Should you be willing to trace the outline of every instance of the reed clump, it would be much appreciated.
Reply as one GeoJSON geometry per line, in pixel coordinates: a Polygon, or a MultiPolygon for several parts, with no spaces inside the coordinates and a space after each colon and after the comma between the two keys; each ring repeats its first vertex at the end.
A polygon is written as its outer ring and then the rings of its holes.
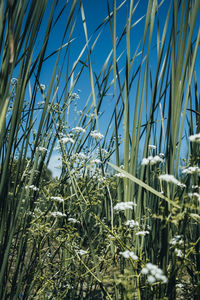
{"type": "Polygon", "coordinates": [[[172,1],[166,5],[166,1],[148,0],[145,14],[136,20],[135,16],[139,3],[131,0],[107,2],[107,16],[89,37],[84,1],[1,1],[0,11],[0,194],[0,299],[183,299],[198,299],[200,292],[200,240],[199,223],[200,195],[199,176],[200,172],[199,145],[199,80],[198,63],[200,32],[198,17],[199,13],[199,1],[172,1]],[[110,30],[111,35],[111,48],[100,69],[95,70],[92,61],[104,32],[110,30]],[[61,44],[49,54],[48,48],[54,29],[65,18],[61,44]],[[76,59],[71,60],[71,50],[76,37],[75,28],[82,23],[84,42],[76,59]],[[82,99],[79,82],[88,73],[88,99],[82,99]],[[46,62],[54,63],[48,83],[43,82],[42,74],[46,67],[46,62]],[[134,35],[138,25],[144,29],[138,46],[134,44],[134,35]],[[126,11],[126,21],[119,32],[118,13],[126,11]],[[111,99],[109,112],[107,96],[111,99]],[[53,162],[54,172],[48,169],[53,162]]]}

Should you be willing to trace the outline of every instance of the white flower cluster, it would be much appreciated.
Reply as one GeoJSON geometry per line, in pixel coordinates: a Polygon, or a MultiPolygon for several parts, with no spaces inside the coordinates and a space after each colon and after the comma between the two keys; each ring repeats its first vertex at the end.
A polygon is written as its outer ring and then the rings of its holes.
{"type": "Polygon", "coordinates": [[[196,193],[188,193],[188,196],[191,198],[196,198],[200,203],[200,194],[195,192],[196,193]]]}
{"type": "Polygon", "coordinates": [[[197,185],[192,185],[193,190],[194,189],[198,189],[199,186],[197,185]]]}
{"type": "Polygon", "coordinates": [[[98,176],[97,180],[101,183],[105,183],[105,182],[107,179],[107,177],[98,176]]]}
{"type": "Polygon", "coordinates": [[[183,252],[179,249],[176,248],[175,251],[176,256],[182,258],[184,256],[183,252]]]}
{"type": "Polygon", "coordinates": [[[137,260],[138,258],[134,253],[134,252],[127,250],[123,252],[118,253],[121,254],[124,258],[128,258],[126,259],[131,258],[134,260],[137,260]]]}
{"type": "Polygon", "coordinates": [[[37,148],[38,151],[43,153],[48,151],[47,150],[45,147],[41,147],[41,146],[37,148]]]}
{"type": "Polygon", "coordinates": [[[51,196],[51,199],[60,203],[63,203],[64,201],[61,197],[55,196],[51,196]]]}
{"type": "Polygon", "coordinates": [[[52,212],[51,215],[56,218],[57,217],[66,217],[66,214],[62,213],[58,211],[56,212],[52,212]]]}
{"type": "Polygon", "coordinates": [[[132,202],[119,202],[121,203],[117,203],[114,207],[114,210],[119,211],[125,211],[127,209],[133,209],[133,206],[136,206],[136,204],[132,202]]]}
{"type": "Polygon", "coordinates": [[[102,164],[102,161],[99,159],[94,159],[89,162],[92,164],[102,164]]]}
{"type": "Polygon", "coordinates": [[[26,186],[25,189],[30,189],[34,191],[38,191],[40,189],[33,185],[29,185],[31,186],[26,186]]]}
{"type": "Polygon", "coordinates": [[[81,132],[85,133],[86,130],[84,128],[80,127],[76,127],[71,130],[77,133],[81,133],[81,132]]]}
{"type": "Polygon", "coordinates": [[[200,141],[200,133],[197,134],[189,136],[189,140],[192,142],[196,142],[199,143],[200,141]]]}
{"type": "Polygon", "coordinates": [[[74,140],[72,138],[68,137],[63,137],[60,141],[64,144],[68,143],[69,142],[73,144],[74,142],[74,140]]]}
{"type": "Polygon", "coordinates": [[[165,174],[162,175],[161,176],[160,174],[159,179],[167,182],[176,184],[178,186],[182,187],[186,187],[186,185],[181,183],[181,182],[176,179],[173,175],[165,174]]]}
{"type": "Polygon", "coordinates": [[[173,237],[170,242],[171,245],[181,245],[183,242],[182,236],[181,235],[177,235],[173,237]]]}
{"type": "Polygon", "coordinates": [[[164,275],[162,270],[155,265],[151,263],[147,263],[145,267],[141,270],[141,274],[149,276],[147,278],[147,279],[150,284],[152,284],[156,282],[160,281],[164,283],[167,283],[167,277],[164,275]]]}
{"type": "Polygon", "coordinates": [[[150,233],[148,232],[150,231],[140,231],[136,232],[136,235],[139,236],[144,236],[150,233]]]}
{"type": "Polygon", "coordinates": [[[122,173],[118,173],[113,176],[120,178],[125,178],[126,176],[122,173]]]}
{"type": "Polygon", "coordinates": [[[45,101],[40,101],[36,104],[38,104],[38,106],[46,104],[45,103],[45,101]]]}
{"type": "Polygon", "coordinates": [[[68,221],[73,223],[76,224],[74,223],[79,223],[79,221],[78,221],[74,218],[70,218],[72,217],[68,218],[68,221]]]}
{"type": "Polygon", "coordinates": [[[96,139],[100,139],[104,138],[104,135],[103,135],[96,130],[95,130],[91,132],[90,135],[91,136],[96,139]]]}
{"type": "Polygon", "coordinates": [[[146,158],[144,158],[142,159],[142,163],[140,164],[145,165],[154,165],[160,163],[164,162],[163,161],[163,160],[160,156],[156,155],[157,156],[152,157],[154,156],[150,156],[146,158]]]}
{"type": "Polygon", "coordinates": [[[80,99],[80,96],[76,93],[71,93],[70,97],[72,100],[76,100],[80,99]]]}
{"type": "Polygon", "coordinates": [[[137,221],[133,220],[127,220],[127,223],[126,221],[125,225],[131,227],[129,228],[134,228],[135,226],[139,226],[139,223],[137,221]]]}
{"type": "Polygon", "coordinates": [[[44,84],[39,84],[38,87],[39,90],[40,88],[43,92],[46,88],[46,85],[44,84]]]}
{"type": "Polygon", "coordinates": [[[155,150],[156,148],[156,146],[154,145],[149,144],[148,147],[150,149],[155,150]]]}
{"type": "Polygon", "coordinates": [[[200,168],[199,168],[196,166],[191,167],[193,166],[186,168],[182,170],[182,173],[185,174],[199,174],[200,172],[200,168]]]}
{"type": "Polygon", "coordinates": [[[80,256],[87,254],[88,252],[82,249],[78,250],[77,249],[77,254],[82,255],[80,256]]]}

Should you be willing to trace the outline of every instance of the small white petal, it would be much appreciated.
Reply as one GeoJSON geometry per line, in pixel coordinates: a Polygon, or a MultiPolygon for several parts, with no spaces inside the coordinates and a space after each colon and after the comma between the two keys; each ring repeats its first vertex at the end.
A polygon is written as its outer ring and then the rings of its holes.
{"type": "Polygon", "coordinates": [[[149,149],[151,149],[155,150],[156,148],[156,146],[154,145],[148,145],[149,149]]]}
{"type": "Polygon", "coordinates": [[[95,130],[96,131],[92,131],[90,134],[90,136],[91,136],[96,139],[100,139],[104,138],[104,135],[103,135],[95,130]]]}
{"type": "Polygon", "coordinates": [[[145,275],[149,273],[149,272],[148,268],[144,268],[140,271],[142,272],[140,273],[145,275]]]}
{"type": "Polygon", "coordinates": [[[151,284],[156,282],[156,280],[154,276],[150,275],[147,277],[148,282],[151,284]]]}

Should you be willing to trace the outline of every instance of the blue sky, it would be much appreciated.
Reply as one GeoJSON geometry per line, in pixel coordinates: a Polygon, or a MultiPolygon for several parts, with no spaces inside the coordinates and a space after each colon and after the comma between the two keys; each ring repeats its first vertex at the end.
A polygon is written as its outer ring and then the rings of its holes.
{"type": "MultiPolygon", "coordinates": [[[[100,1],[88,0],[84,0],[83,3],[86,19],[87,28],[89,37],[93,35],[89,46],[91,46],[100,30],[94,33],[95,30],[108,15],[107,8],[107,0],[100,1]]],[[[112,42],[109,24],[107,24],[104,28],[91,56],[93,72],[98,74],[112,48],[112,42]]],[[[75,29],[73,35],[74,41],[72,41],[69,59],[71,63],[70,66],[74,63],[85,44],[85,39],[81,17],[80,12],[77,11],[77,19],[75,29]]],[[[62,35],[65,27],[65,23],[69,12],[67,8],[58,23],[53,30],[47,51],[47,55],[60,47],[62,39],[62,35]]],[[[83,108],[86,100],[90,93],[90,88],[89,71],[87,67],[76,85],[75,92],[79,89],[81,90],[80,96],[81,100],[78,104],[78,110],[83,108]]],[[[117,36],[120,37],[126,23],[127,14],[129,13],[129,7],[130,1],[128,0],[117,13],[117,36]]],[[[132,32],[132,41],[131,45],[132,51],[131,56],[135,51],[138,44],[143,36],[145,17],[141,22],[136,25],[132,32]]],[[[50,76],[53,71],[56,55],[45,61],[41,75],[42,82],[48,85],[50,81],[50,76]]],[[[132,23],[136,22],[140,17],[145,15],[148,1],[144,0],[139,2],[139,4],[133,16],[132,23]]],[[[119,56],[126,47],[125,35],[117,50],[117,56],[119,56]]],[[[105,105],[102,109],[108,111],[108,106],[113,107],[113,99],[112,96],[107,97],[105,105]]],[[[119,65],[120,68],[124,68],[125,64],[126,55],[126,51],[120,60],[119,65]]],[[[60,1],[56,11],[60,11],[65,1],[60,1]]],[[[62,84],[64,85],[65,76],[61,82],[59,93],[61,94],[62,88],[62,84]]],[[[76,75],[81,66],[79,63],[79,68],[76,70],[74,75],[76,75]]],[[[117,2],[117,6],[124,1],[118,0],[117,2]]],[[[88,54],[86,50],[81,60],[88,54]]],[[[136,61],[136,63],[140,64],[140,56],[136,61]]],[[[109,1],[111,11],[112,9],[112,1],[109,1]]],[[[164,21],[161,17],[161,28],[164,21]]],[[[164,13],[166,4],[162,9],[164,13]]],[[[50,8],[50,4],[47,12],[50,8]]],[[[137,65],[134,69],[136,70],[137,65]]],[[[43,28],[42,26],[41,33],[43,28]]]]}
{"type": "MultiPolygon", "coordinates": [[[[90,45],[91,46],[101,29],[95,32],[96,29],[108,15],[107,5],[107,1],[84,0],[83,5],[85,14],[88,33],[88,37],[93,36],[90,45]]],[[[93,71],[98,74],[104,63],[112,48],[112,41],[109,23],[104,28],[98,41],[91,57],[93,71]]],[[[77,18],[76,25],[73,36],[75,39],[72,43],[72,51],[70,51],[70,59],[72,63],[76,60],[85,43],[85,37],[80,12],[77,11],[77,18]]],[[[77,103],[77,110],[82,110],[90,93],[90,82],[88,69],[86,68],[79,81],[74,91],[81,90],[80,94],[80,99],[77,103]]],[[[52,37],[50,41],[47,53],[51,53],[60,46],[62,38],[62,34],[65,27],[65,21],[69,12],[66,8],[66,17],[62,17],[52,33],[52,37]]],[[[107,122],[113,110],[113,97],[108,95],[105,101],[104,99],[104,104],[101,110],[105,113],[100,121],[100,130],[103,134],[107,128],[107,122]]],[[[126,20],[129,9],[130,1],[127,1],[117,13],[117,36],[120,37],[126,23],[126,20]]],[[[144,20],[135,27],[134,34],[134,43],[133,50],[134,52],[143,34],[144,20]]],[[[134,24],[141,16],[145,15],[146,9],[147,1],[141,1],[136,10],[132,21],[134,24]]],[[[56,56],[51,58],[53,59],[47,61],[48,67],[48,72],[46,72],[46,68],[44,68],[41,77],[44,83],[48,85],[50,70],[53,70],[56,56]]],[[[56,164],[60,162],[56,160],[60,157],[58,153],[54,153],[49,166],[53,171],[55,175],[59,175],[59,170],[53,168],[56,164]]],[[[126,41],[124,37],[120,47],[117,51],[117,55],[120,55],[126,46],[126,41]]],[[[58,7],[58,12],[62,7],[62,0],[58,7]]],[[[112,12],[112,1],[109,1],[110,9],[112,12]]],[[[117,1],[117,7],[123,1],[117,1]]],[[[125,53],[121,60],[125,62],[125,53]]],[[[73,115],[72,117],[72,124],[73,122],[73,115]]],[[[73,123],[72,127],[76,125],[73,123]]]]}
{"type": "MultiPolygon", "coordinates": [[[[101,30],[95,31],[108,14],[106,0],[82,0],[85,14],[89,39],[92,36],[90,43],[90,47],[101,30]]],[[[93,73],[98,75],[108,55],[112,48],[112,42],[109,24],[107,24],[104,28],[91,56],[91,58],[93,73]]],[[[80,12],[77,8],[75,16],[76,20],[75,29],[72,38],[74,39],[71,44],[69,55],[69,67],[72,68],[73,63],[78,57],[85,44],[85,39],[82,21],[80,12]]],[[[67,5],[62,16],[52,31],[46,54],[48,55],[61,46],[63,34],[71,5],[67,5]]],[[[91,92],[90,87],[89,71],[86,67],[73,92],[80,90],[80,100],[77,101],[77,110],[82,110],[91,92]]],[[[107,120],[109,119],[113,109],[114,100],[112,96],[112,87],[109,94],[104,100],[101,110],[104,114],[100,120],[100,130],[103,134],[107,128],[107,120]]],[[[144,18],[134,27],[131,33],[131,56],[133,56],[138,44],[143,37],[145,18],[144,18]]],[[[40,79],[41,83],[46,84],[48,88],[56,59],[56,55],[54,55],[44,63],[40,79]]],[[[117,13],[117,36],[120,37],[126,23],[127,14],[129,13],[130,0],[127,0],[123,6],[117,13]]],[[[162,38],[163,28],[170,1],[166,0],[160,9],[155,21],[159,19],[160,33],[162,38]]],[[[132,24],[136,22],[140,17],[145,16],[148,2],[147,0],[141,0],[136,9],[132,19],[132,24]]],[[[153,75],[154,74],[156,61],[157,57],[156,53],[156,21],[153,35],[153,40],[155,44],[152,44],[150,66],[153,75]]],[[[58,96],[61,96],[65,82],[65,74],[67,65],[66,62],[59,87],[58,96]]],[[[120,45],[117,50],[117,56],[119,56],[126,47],[125,35],[120,45]]],[[[43,36],[47,20],[45,16],[39,36],[41,44],[43,41],[43,36]]],[[[58,1],[58,5],[55,12],[55,19],[66,1],[62,1],[58,1]]],[[[125,65],[126,53],[125,51],[119,62],[119,67],[123,69],[125,65]]],[[[133,67],[135,71],[140,63],[140,57],[137,58],[133,67]]],[[[132,92],[131,96],[134,100],[136,89],[136,84],[132,86],[132,92]]],[[[52,0],[49,0],[46,15],[47,17],[51,7],[52,0]]],[[[55,152],[51,164],[54,165],[58,154],[55,152]]],[[[80,63],[74,74],[75,77],[82,66],[80,63]]],[[[63,55],[65,50],[63,49],[59,66],[61,69],[63,55]]],[[[71,113],[72,128],[77,124],[74,123],[74,117],[71,113]]],[[[110,9],[112,12],[112,0],[109,0],[110,9]]],[[[121,0],[117,0],[117,6],[124,1],[121,0]]],[[[85,51],[82,60],[86,57],[88,51],[85,51]]],[[[64,43],[68,42],[68,35],[67,33],[64,43]]],[[[133,114],[134,105],[133,103],[130,113],[133,114]]],[[[121,132],[123,136],[123,127],[121,127],[121,132]]],[[[138,2],[134,1],[134,5],[138,2]]],[[[39,101],[43,99],[38,99],[39,101]]]]}

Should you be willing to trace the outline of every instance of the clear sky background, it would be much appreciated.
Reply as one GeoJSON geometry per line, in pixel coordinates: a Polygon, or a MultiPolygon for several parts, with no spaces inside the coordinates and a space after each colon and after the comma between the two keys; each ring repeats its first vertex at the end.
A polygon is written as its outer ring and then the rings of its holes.
{"type": "MultiPolygon", "coordinates": [[[[85,14],[88,33],[88,38],[92,37],[90,43],[90,47],[95,40],[98,34],[102,31],[93,51],[91,57],[93,72],[98,75],[112,48],[112,41],[109,22],[108,24],[96,31],[97,28],[108,15],[107,0],[82,0],[85,14]]],[[[76,10],[76,24],[73,36],[75,39],[72,43],[70,53],[70,67],[78,57],[82,49],[85,45],[85,36],[80,11],[76,10]]],[[[132,56],[135,51],[139,43],[143,36],[146,8],[147,10],[148,1],[144,0],[139,3],[133,16],[132,23],[135,23],[139,18],[144,17],[135,27],[132,31],[132,56]]],[[[56,49],[60,47],[62,40],[64,30],[66,25],[66,21],[70,10],[66,7],[66,9],[53,30],[47,51],[47,55],[51,53],[56,49]]],[[[90,87],[89,69],[86,67],[73,92],[81,91],[79,94],[80,98],[77,102],[77,111],[82,110],[91,92],[90,87]]],[[[104,134],[107,128],[107,123],[113,110],[114,99],[111,90],[107,97],[104,99],[101,111],[103,113],[100,119],[100,131],[104,134]]],[[[117,13],[117,37],[120,37],[123,31],[129,11],[130,1],[128,0],[120,9],[117,13]]],[[[56,59],[56,54],[45,62],[41,75],[42,83],[46,84],[48,88],[56,59]]],[[[54,174],[59,174],[59,170],[55,171],[54,167],[60,154],[54,153],[49,165],[54,174]]],[[[120,45],[117,50],[117,57],[126,49],[126,38],[124,36],[120,45]]],[[[119,63],[120,69],[125,69],[126,52],[125,51],[119,63]]],[[[62,9],[64,1],[59,1],[55,15],[62,9]]],[[[65,79],[63,75],[63,79],[61,82],[58,94],[62,94],[62,90],[64,85],[65,79]]],[[[74,122],[74,115],[71,114],[71,122],[72,127],[77,126],[74,122]]],[[[112,10],[112,0],[108,0],[111,12],[112,10]]],[[[117,3],[117,7],[124,1],[118,0],[117,3]]],[[[79,67],[75,72],[74,77],[78,72],[81,66],[79,63],[79,67]]],[[[45,21],[41,29],[41,34],[45,27],[45,21]]],[[[81,60],[86,57],[87,53],[86,50],[81,60]]],[[[50,9],[50,3],[53,1],[49,1],[48,13],[50,9]]],[[[140,57],[136,62],[140,63],[140,57]]],[[[120,131],[124,131],[122,127],[120,131]]],[[[65,71],[63,73],[64,76],[65,71]]]]}
{"type": "MultiPolygon", "coordinates": [[[[103,30],[99,39],[91,56],[93,72],[98,75],[108,55],[112,48],[112,42],[109,24],[96,31],[96,29],[108,15],[107,4],[107,0],[82,0],[85,14],[89,39],[92,36],[90,43],[90,47],[101,30],[103,30]]],[[[132,24],[143,16],[145,17],[131,30],[131,55],[132,57],[140,41],[143,37],[146,11],[147,10],[148,0],[140,0],[132,19],[132,24]]],[[[76,9],[76,26],[72,38],[74,38],[71,45],[69,55],[69,64],[70,68],[78,57],[85,44],[85,37],[81,17],[80,10],[76,9]]],[[[50,54],[61,46],[63,35],[71,5],[67,5],[60,19],[52,31],[46,54],[50,54]]],[[[162,38],[163,27],[165,22],[167,12],[171,1],[166,0],[160,9],[155,20],[155,27],[152,40],[155,41],[155,45],[152,42],[150,66],[153,75],[155,71],[154,65],[157,59],[156,48],[156,28],[157,20],[159,20],[160,32],[162,38]]],[[[78,111],[82,110],[91,92],[90,87],[89,71],[86,67],[73,92],[79,91],[80,100],[76,101],[78,111]]],[[[100,132],[104,134],[107,127],[107,121],[113,110],[114,105],[114,101],[111,90],[107,97],[104,100],[101,110],[104,113],[100,119],[100,132]]],[[[56,54],[44,62],[40,79],[41,83],[45,84],[48,88],[56,59],[56,54]]],[[[127,0],[123,6],[117,13],[117,36],[120,37],[126,23],[126,19],[129,11],[130,0],[127,0]]],[[[63,74],[59,87],[58,96],[62,96],[65,80],[65,73],[67,69],[67,63],[65,63],[63,74]]],[[[51,161],[49,167],[54,171],[54,175],[58,175],[54,168],[58,158],[58,153],[54,153],[51,161]]],[[[46,26],[47,17],[45,17],[41,28],[39,42],[43,43],[43,37],[46,26]]],[[[126,39],[125,36],[117,50],[118,57],[126,47],[126,39]]],[[[66,1],[59,0],[55,13],[55,19],[66,1]]],[[[126,52],[125,51],[119,62],[119,67],[123,70],[125,67],[126,52]]],[[[139,56],[135,61],[135,65],[132,70],[136,70],[141,61],[139,56]]],[[[134,99],[136,88],[133,83],[131,96],[134,99]]],[[[52,0],[48,1],[47,16],[51,8],[52,0]]],[[[71,112],[71,117],[72,127],[76,126],[74,120],[74,116],[71,112]]],[[[74,74],[75,77],[82,66],[80,63],[74,74]]],[[[61,69],[64,50],[59,63],[61,69]]],[[[109,0],[110,9],[112,12],[112,0],[109,0]]],[[[117,0],[117,6],[124,2],[121,0],[117,0]]],[[[85,51],[82,60],[86,57],[88,51],[85,51]]],[[[67,33],[64,43],[68,42],[68,35],[67,33]]],[[[133,105],[129,114],[133,114],[133,105]]],[[[138,2],[134,0],[134,5],[138,2]]],[[[172,17],[170,21],[172,24],[172,17]]],[[[170,33],[168,32],[168,38],[170,33]]],[[[40,102],[42,99],[38,99],[40,102]]],[[[120,129],[123,131],[123,127],[120,129]]],[[[200,20],[200,15],[198,19],[200,20]]],[[[37,54],[37,46],[36,51],[37,54]]]]}

